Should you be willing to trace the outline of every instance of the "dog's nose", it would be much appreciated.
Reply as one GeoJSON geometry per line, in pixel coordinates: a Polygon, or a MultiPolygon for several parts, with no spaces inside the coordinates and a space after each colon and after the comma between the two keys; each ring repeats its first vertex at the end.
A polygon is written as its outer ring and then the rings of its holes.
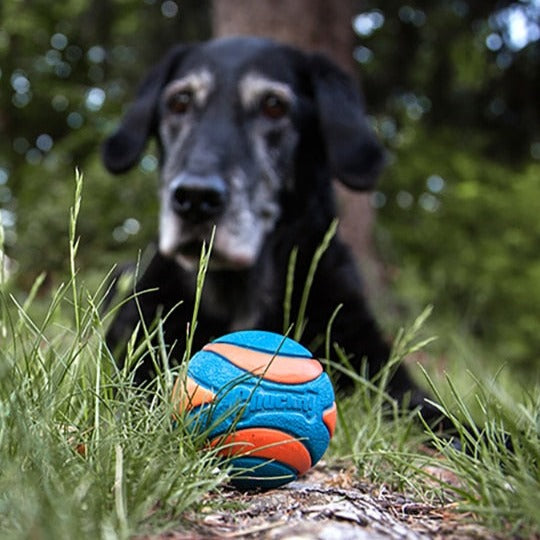
{"type": "Polygon", "coordinates": [[[217,216],[223,211],[226,202],[227,188],[224,179],[217,175],[202,176],[189,174],[182,174],[175,179],[171,184],[172,207],[177,214],[184,219],[192,223],[200,223],[217,216]]]}

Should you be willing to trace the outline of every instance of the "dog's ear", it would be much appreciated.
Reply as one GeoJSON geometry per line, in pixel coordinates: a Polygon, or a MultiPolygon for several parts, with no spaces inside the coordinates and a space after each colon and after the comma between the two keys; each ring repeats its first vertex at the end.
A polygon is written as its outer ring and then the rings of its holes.
{"type": "Polygon", "coordinates": [[[154,66],[143,80],[139,88],[135,99],[126,112],[119,127],[115,133],[106,139],[102,147],[102,158],[107,169],[113,173],[123,173],[135,165],[140,157],[146,145],[147,139],[156,131],[158,101],[161,90],[167,82],[173,69],[189,49],[190,45],[179,45],[168,52],[161,62],[154,66]]]}
{"type": "Polygon", "coordinates": [[[311,69],[320,126],[331,168],[331,172],[347,186],[356,190],[368,190],[373,188],[384,163],[384,152],[367,122],[362,97],[350,77],[324,56],[315,53],[311,57],[311,69]]]}

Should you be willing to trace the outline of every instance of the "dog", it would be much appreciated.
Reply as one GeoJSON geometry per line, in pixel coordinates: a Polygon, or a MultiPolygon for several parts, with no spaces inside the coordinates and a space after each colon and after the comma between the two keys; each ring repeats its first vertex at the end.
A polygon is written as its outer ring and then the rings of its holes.
{"type": "MultiPolygon", "coordinates": [[[[199,259],[203,243],[208,243],[215,227],[213,246],[200,306],[193,346],[195,351],[215,337],[240,329],[261,329],[283,333],[284,329],[284,307],[288,278],[292,277],[291,313],[298,313],[306,279],[315,253],[337,215],[332,179],[336,178],[353,191],[372,190],[384,163],[384,152],[367,120],[363,98],[350,77],[326,57],[260,38],[238,37],[175,46],[146,76],[118,128],[103,144],[103,162],[111,173],[121,173],[136,165],[150,137],[156,138],[160,158],[160,199],[159,236],[153,256],[136,284],[137,296],[124,301],[108,331],[107,342],[112,351],[121,351],[141,319],[148,328],[162,314],[163,336],[171,358],[180,362],[185,347],[184,336],[193,312],[199,259]],[[292,273],[289,262],[294,250],[297,256],[292,273]]],[[[306,309],[302,342],[319,355],[330,319],[332,340],[346,352],[351,367],[358,371],[367,364],[369,378],[376,374],[388,360],[390,349],[368,307],[352,253],[339,237],[335,235],[318,263],[306,309]]],[[[421,406],[427,420],[439,415],[425,400],[426,395],[413,381],[405,367],[398,366],[389,384],[389,391],[397,400],[408,394],[411,407],[421,406]]],[[[138,367],[135,378],[141,383],[153,377],[151,360],[138,367]]],[[[338,385],[345,388],[351,380],[342,375],[338,385]]]]}

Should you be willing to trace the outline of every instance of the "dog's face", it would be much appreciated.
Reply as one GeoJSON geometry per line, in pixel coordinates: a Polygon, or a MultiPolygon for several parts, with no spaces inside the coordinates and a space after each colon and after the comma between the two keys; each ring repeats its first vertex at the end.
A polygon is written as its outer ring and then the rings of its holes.
{"type": "Polygon", "coordinates": [[[159,98],[159,136],[163,149],[161,181],[160,249],[163,254],[176,257],[183,266],[194,266],[198,260],[202,241],[209,238],[212,228],[216,226],[212,262],[213,266],[241,268],[253,265],[260,251],[264,238],[275,226],[280,216],[279,194],[291,183],[293,172],[293,158],[298,136],[293,120],[296,96],[292,81],[263,73],[242,50],[225,50],[213,44],[193,51],[174,71],[159,98]],[[222,69],[224,62],[228,64],[227,70],[222,69]]]}
{"type": "Polygon", "coordinates": [[[208,240],[215,225],[212,264],[214,268],[242,269],[255,265],[265,240],[284,216],[286,198],[298,196],[300,176],[324,176],[328,186],[332,173],[354,189],[369,189],[381,162],[381,152],[365,122],[361,101],[347,77],[328,61],[318,56],[310,56],[266,40],[251,38],[235,38],[176,48],[149,74],[118,132],[107,141],[104,148],[105,163],[112,172],[121,172],[136,163],[149,136],[156,135],[161,150],[160,217],[159,248],[163,255],[175,258],[184,268],[196,268],[202,243],[208,240]]]}

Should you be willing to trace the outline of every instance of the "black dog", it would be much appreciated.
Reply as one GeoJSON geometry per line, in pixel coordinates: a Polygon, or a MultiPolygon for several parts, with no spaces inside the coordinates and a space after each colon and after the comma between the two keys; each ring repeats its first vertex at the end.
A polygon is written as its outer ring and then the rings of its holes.
{"type": "MultiPolygon", "coordinates": [[[[137,291],[149,291],[124,304],[107,334],[110,350],[119,350],[142,317],[149,327],[159,314],[167,315],[163,330],[172,358],[181,359],[187,322],[191,320],[197,269],[202,244],[216,227],[212,256],[201,304],[194,351],[213,338],[235,330],[251,328],[282,332],[288,262],[293,249],[297,250],[291,313],[297,313],[308,270],[316,250],[337,214],[331,179],[336,177],[352,190],[370,190],[382,165],[383,153],[367,123],[362,98],[347,75],[320,54],[310,54],[260,38],[235,38],[175,47],[149,72],[117,132],[104,143],[103,156],[106,167],[116,174],[135,166],[150,136],[158,140],[161,164],[159,247],[136,286],[137,291]]],[[[302,340],[309,347],[323,334],[338,304],[342,306],[332,326],[332,339],[344,349],[357,370],[366,357],[371,376],[388,360],[389,351],[363,298],[360,281],[350,250],[335,237],[317,267],[306,315],[307,323],[302,340]]],[[[389,389],[397,399],[410,392],[412,406],[422,403],[425,395],[412,381],[404,368],[399,366],[389,389]]],[[[140,381],[150,378],[152,365],[144,365],[136,375],[140,381]]],[[[426,405],[427,418],[436,412],[426,405]]]]}

